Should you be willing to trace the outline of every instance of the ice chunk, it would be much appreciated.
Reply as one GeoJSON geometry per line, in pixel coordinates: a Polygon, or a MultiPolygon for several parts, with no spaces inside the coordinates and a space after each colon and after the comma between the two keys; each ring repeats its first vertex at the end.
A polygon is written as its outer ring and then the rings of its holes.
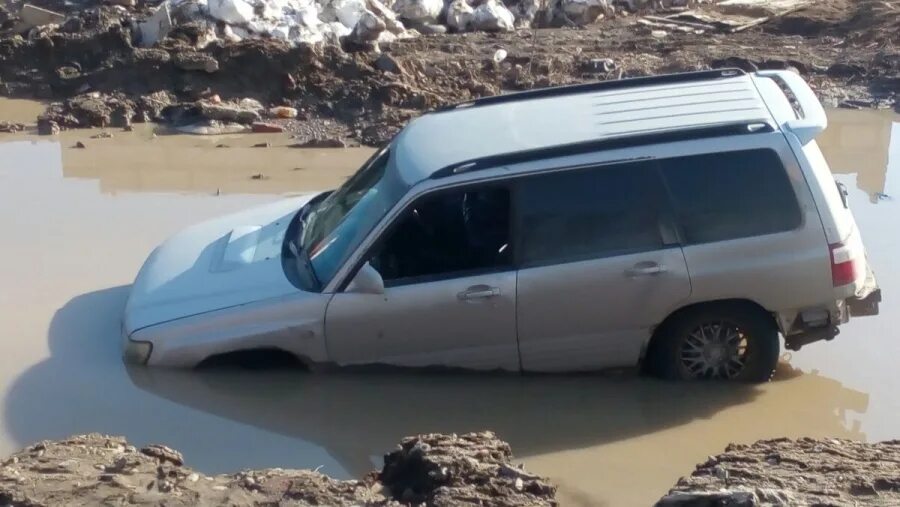
{"type": "Polygon", "coordinates": [[[472,25],[476,30],[491,31],[514,31],[514,16],[506,7],[497,0],[488,0],[474,10],[472,25]]]}
{"type": "Polygon", "coordinates": [[[610,9],[607,0],[562,0],[561,5],[562,11],[569,20],[578,25],[583,26],[595,22],[599,17],[610,9]]]}
{"type": "Polygon", "coordinates": [[[254,10],[253,6],[243,0],[208,0],[209,15],[228,24],[239,25],[248,24],[254,19],[254,10]]]}
{"type": "Polygon", "coordinates": [[[446,16],[446,22],[448,27],[457,32],[463,32],[469,30],[473,21],[473,9],[466,0],[452,0],[448,6],[446,16]]]}
{"type": "Polygon", "coordinates": [[[335,0],[332,3],[337,20],[344,26],[351,30],[356,25],[363,13],[367,8],[366,4],[364,0],[335,0]]]}
{"type": "Polygon", "coordinates": [[[138,28],[140,35],[140,44],[143,48],[152,46],[162,39],[165,38],[172,26],[168,4],[163,2],[152,15],[143,22],[138,24],[138,28]]]}
{"type": "Polygon", "coordinates": [[[393,10],[398,14],[400,18],[421,23],[434,23],[437,19],[444,7],[443,0],[396,0],[393,6],[393,10]]]}

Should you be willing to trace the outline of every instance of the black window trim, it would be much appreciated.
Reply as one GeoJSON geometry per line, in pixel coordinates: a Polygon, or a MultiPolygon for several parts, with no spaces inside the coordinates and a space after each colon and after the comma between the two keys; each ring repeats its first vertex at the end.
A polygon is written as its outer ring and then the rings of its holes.
{"type": "Polygon", "coordinates": [[[402,210],[391,217],[389,222],[374,241],[368,246],[345,278],[335,289],[335,293],[344,293],[359,270],[369,259],[373,253],[383,244],[385,240],[400,224],[409,214],[411,209],[423,200],[436,195],[474,188],[505,188],[509,194],[509,248],[513,249],[510,263],[505,266],[498,266],[487,268],[457,271],[397,279],[389,281],[385,280],[385,288],[389,288],[456,279],[482,275],[514,271],[518,269],[518,252],[516,246],[517,229],[514,223],[517,210],[514,201],[512,178],[506,177],[463,182],[448,186],[443,186],[429,189],[416,196],[404,206],[402,210]]]}

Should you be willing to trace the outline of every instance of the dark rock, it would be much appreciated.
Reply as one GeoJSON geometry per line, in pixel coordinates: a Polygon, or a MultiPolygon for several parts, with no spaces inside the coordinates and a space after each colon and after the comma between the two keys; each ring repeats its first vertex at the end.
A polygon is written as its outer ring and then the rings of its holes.
{"type": "Polygon", "coordinates": [[[599,58],[597,59],[592,59],[586,62],[582,66],[582,71],[590,73],[607,73],[612,71],[616,66],[615,61],[610,58],[599,58]]]}
{"type": "Polygon", "coordinates": [[[387,53],[382,53],[375,62],[375,67],[380,70],[396,74],[402,74],[405,72],[403,67],[394,57],[387,53]]]}
{"type": "Polygon", "coordinates": [[[164,445],[154,444],[140,449],[141,454],[155,458],[162,462],[169,462],[177,466],[180,466],[184,464],[183,455],[179,452],[164,445]]]}
{"type": "Polygon", "coordinates": [[[827,68],[826,73],[832,77],[850,77],[860,75],[864,75],[867,70],[863,67],[858,65],[845,63],[836,63],[827,68]]]}
{"type": "Polygon", "coordinates": [[[83,142],[79,141],[73,145],[73,148],[82,149],[86,148],[86,146],[83,142]]]}
{"type": "Polygon", "coordinates": [[[260,115],[256,110],[246,109],[238,105],[232,104],[216,104],[205,102],[199,102],[198,105],[200,113],[203,117],[212,120],[225,121],[229,121],[247,124],[251,124],[260,120],[260,115]]]}
{"type": "Polygon", "coordinates": [[[251,146],[254,148],[267,148],[271,146],[271,143],[267,142],[263,142],[265,143],[258,143],[251,146]]]}
{"type": "Polygon", "coordinates": [[[44,118],[39,118],[37,124],[38,135],[56,135],[60,132],[60,128],[57,122],[44,118]]]}
{"type": "Polygon", "coordinates": [[[56,71],[57,77],[61,80],[69,80],[74,79],[80,77],[81,73],[76,67],[72,66],[61,66],[56,71]]]}
{"type": "Polygon", "coordinates": [[[107,98],[97,94],[85,94],[66,101],[65,106],[65,110],[72,116],[76,118],[79,127],[104,127],[110,125],[112,109],[106,99],[107,98]]]}
{"type": "Polygon", "coordinates": [[[148,48],[135,48],[133,51],[133,60],[135,64],[154,67],[158,67],[168,63],[171,59],[170,53],[162,49],[148,48]]]}
{"type": "Polygon", "coordinates": [[[432,434],[404,439],[398,449],[386,455],[384,459],[384,467],[378,478],[389,490],[395,499],[405,503],[433,505],[491,505],[495,506],[544,505],[554,505],[555,487],[548,484],[541,478],[511,466],[512,453],[508,444],[500,440],[490,431],[459,436],[453,435],[432,434]]]}
{"type": "Polygon", "coordinates": [[[337,138],[311,138],[304,142],[288,145],[292,148],[344,148],[347,146],[344,140],[337,138]]]}
{"type": "Polygon", "coordinates": [[[255,122],[251,124],[251,128],[252,132],[257,133],[279,133],[284,131],[284,127],[278,124],[263,122],[255,122]]]}
{"type": "Polygon", "coordinates": [[[193,71],[203,71],[209,73],[213,73],[219,70],[219,63],[215,58],[207,54],[196,52],[185,51],[175,54],[173,60],[174,65],[182,70],[193,71]]]}

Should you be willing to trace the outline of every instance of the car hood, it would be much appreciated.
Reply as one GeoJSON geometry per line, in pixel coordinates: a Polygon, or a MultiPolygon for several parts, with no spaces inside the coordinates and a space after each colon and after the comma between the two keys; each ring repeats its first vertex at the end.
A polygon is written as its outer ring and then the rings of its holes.
{"type": "Polygon", "coordinates": [[[317,194],[311,194],[283,200],[198,224],[188,228],[171,237],[153,251],[140,270],[133,285],[125,310],[125,332],[129,334],[139,329],[172,320],[279,296],[299,291],[287,279],[282,268],[281,255],[284,234],[291,220],[299,209],[317,194]]]}

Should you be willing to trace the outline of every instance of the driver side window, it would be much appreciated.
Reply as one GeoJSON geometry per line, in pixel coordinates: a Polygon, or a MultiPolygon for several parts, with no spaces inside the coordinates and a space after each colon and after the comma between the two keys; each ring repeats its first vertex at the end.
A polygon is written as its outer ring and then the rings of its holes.
{"type": "Polygon", "coordinates": [[[382,275],[386,286],[399,285],[485,272],[502,270],[512,265],[512,246],[510,238],[510,204],[509,189],[501,186],[482,186],[438,192],[417,200],[400,216],[376,249],[369,262],[382,275]]]}

